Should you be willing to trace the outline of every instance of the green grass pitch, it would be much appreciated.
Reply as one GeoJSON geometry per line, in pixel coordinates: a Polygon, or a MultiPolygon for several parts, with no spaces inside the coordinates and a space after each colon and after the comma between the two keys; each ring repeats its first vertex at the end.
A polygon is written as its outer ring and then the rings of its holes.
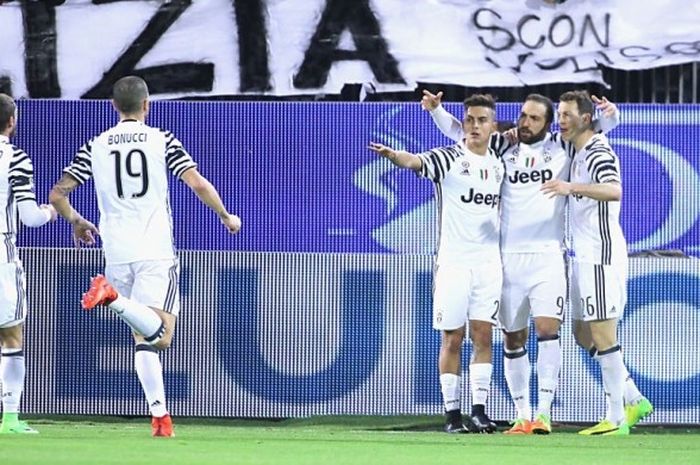
{"type": "Polygon", "coordinates": [[[176,438],[150,438],[149,419],[93,418],[29,418],[29,423],[40,431],[39,435],[0,436],[0,464],[5,465],[50,465],[138,464],[161,465],[223,464],[328,465],[358,464],[407,465],[416,464],[573,465],[622,464],[649,465],[653,464],[700,465],[700,427],[659,428],[647,426],[635,428],[629,437],[585,437],[575,434],[577,428],[559,427],[550,436],[464,435],[449,435],[439,432],[441,417],[322,417],[274,422],[270,421],[187,419],[176,419],[176,438]]]}

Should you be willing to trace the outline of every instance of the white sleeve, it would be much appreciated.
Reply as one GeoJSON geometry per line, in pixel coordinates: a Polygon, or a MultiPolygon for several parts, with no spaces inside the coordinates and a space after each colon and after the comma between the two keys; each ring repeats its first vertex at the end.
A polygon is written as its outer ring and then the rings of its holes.
{"type": "Polygon", "coordinates": [[[612,130],[620,124],[620,112],[616,111],[612,117],[608,117],[602,116],[595,120],[593,130],[596,132],[601,132],[604,134],[606,134],[612,130]]]}
{"type": "Polygon", "coordinates": [[[36,202],[37,201],[24,201],[17,204],[21,222],[28,227],[39,227],[47,223],[51,218],[51,213],[46,209],[40,208],[36,202]]]}
{"type": "Polygon", "coordinates": [[[463,139],[464,135],[462,124],[458,119],[445,110],[443,106],[439,105],[437,108],[429,112],[431,117],[442,133],[451,140],[458,142],[463,139]]]}

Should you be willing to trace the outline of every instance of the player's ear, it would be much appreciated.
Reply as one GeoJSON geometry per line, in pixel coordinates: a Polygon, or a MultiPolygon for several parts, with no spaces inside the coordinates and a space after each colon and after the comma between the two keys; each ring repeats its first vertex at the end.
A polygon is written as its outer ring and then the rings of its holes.
{"type": "Polygon", "coordinates": [[[117,113],[121,113],[114,99],[112,99],[111,102],[114,109],[117,113]]]}
{"type": "Polygon", "coordinates": [[[144,115],[148,113],[149,109],[149,100],[145,98],[142,104],[142,110],[144,114],[144,115]]]}

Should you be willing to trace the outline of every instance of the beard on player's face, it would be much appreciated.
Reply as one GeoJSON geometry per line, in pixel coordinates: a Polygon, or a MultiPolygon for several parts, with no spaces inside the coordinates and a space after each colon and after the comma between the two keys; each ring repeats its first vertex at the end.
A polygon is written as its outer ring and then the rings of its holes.
{"type": "Polygon", "coordinates": [[[545,124],[539,132],[533,132],[532,128],[528,127],[524,127],[523,125],[519,124],[517,129],[519,141],[525,144],[533,144],[543,140],[547,133],[549,129],[549,125],[545,124]]]}

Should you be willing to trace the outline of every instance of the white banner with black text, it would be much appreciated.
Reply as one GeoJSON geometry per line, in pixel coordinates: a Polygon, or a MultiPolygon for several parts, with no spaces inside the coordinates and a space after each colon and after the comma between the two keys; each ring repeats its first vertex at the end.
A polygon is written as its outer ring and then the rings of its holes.
{"type": "Polygon", "coordinates": [[[0,42],[4,47],[0,59],[0,88],[20,98],[109,98],[112,83],[124,75],[135,74],[145,77],[155,98],[202,97],[248,94],[287,95],[338,93],[348,83],[361,83],[380,91],[414,90],[419,82],[470,86],[519,86],[558,82],[603,82],[600,66],[630,70],[691,62],[700,60],[700,3],[671,0],[664,2],[645,1],[630,7],[629,0],[570,0],[555,5],[541,0],[518,2],[507,0],[176,0],[121,1],[117,0],[69,0],[32,2],[0,1],[0,42]]]}

